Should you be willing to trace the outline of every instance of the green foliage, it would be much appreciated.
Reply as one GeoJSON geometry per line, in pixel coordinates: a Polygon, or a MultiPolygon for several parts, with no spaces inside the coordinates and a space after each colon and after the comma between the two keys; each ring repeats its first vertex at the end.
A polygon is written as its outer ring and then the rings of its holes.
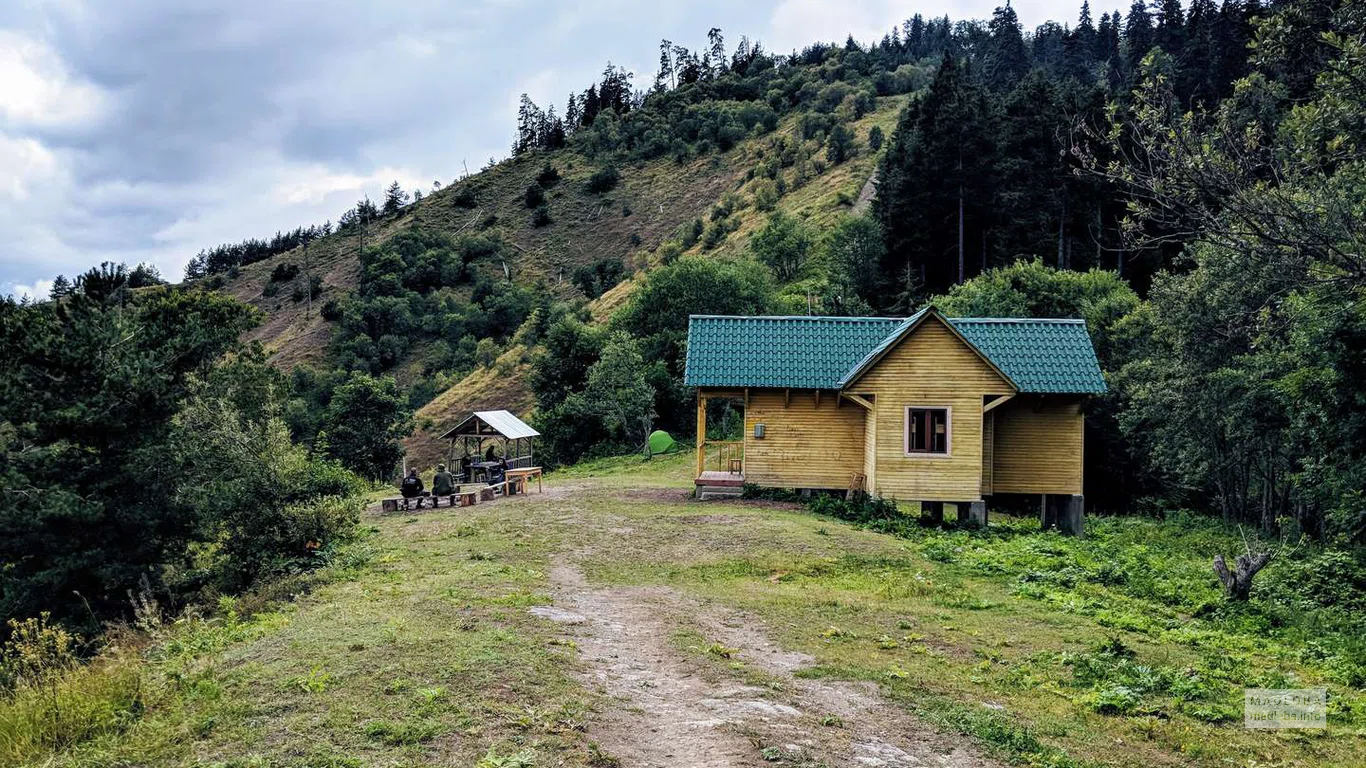
{"type": "Polygon", "coordinates": [[[870,150],[876,152],[880,150],[885,139],[884,132],[881,127],[874,125],[869,130],[867,141],[870,150]]]}
{"type": "Polygon", "coordinates": [[[595,171],[586,182],[586,189],[591,193],[599,194],[607,192],[615,188],[620,179],[620,174],[614,167],[608,166],[595,171]]]}
{"type": "Polygon", "coordinates": [[[163,290],[111,305],[86,294],[73,295],[62,303],[19,304],[10,299],[0,301],[0,384],[0,482],[6,489],[0,504],[0,617],[31,616],[48,609],[60,620],[88,627],[91,610],[101,617],[117,616],[127,608],[123,596],[142,576],[174,556],[200,529],[200,522],[167,500],[167,491],[174,479],[165,475],[173,417],[193,385],[253,322],[254,312],[231,298],[185,290],[163,290]]]}
{"type": "Polygon", "coordinates": [[[543,203],[536,207],[532,214],[531,221],[532,226],[539,228],[546,226],[553,222],[549,206],[543,203]]]}
{"type": "Polygon", "coordinates": [[[808,224],[780,210],[770,215],[764,227],[754,234],[750,241],[750,251],[757,260],[770,268],[779,281],[786,282],[795,278],[800,274],[815,246],[816,236],[808,224]]]}
{"type": "Polygon", "coordinates": [[[831,128],[826,143],[826,158],[832,165],[840,165],[855,154],[854,133],[842,123],[838,123],[831,128]]]}
{"type": "Polygon", "coordinates": [[[488,275],[502,275],[502,266],[508,258],[503,240],[480,234],[455,238],[422,229],[410,229],[395,235],[378,248],[369,248],[362,254],[360,290],[341,303],[341,315],[332,343],[332,362],[339,368],[377,374],[393,367],[421,343],[443,343],[453,353],[428,359],[437,365],[434,371],[459,371],[473,365],[473,349],[464,355],[458,346],[465,337],[507,339],[525,320],[533,308],[533,289],[488,275]]]}
{"type": "Polygon", "coordinates": [[[392,377],[376,378],[354,371],[335,391],[323,419],[323,429],[326,433],[329,453],[343,465],[367,478],[383,479],[391,476],[404,452],[399,441],[411,431],[411,415],[405,400],[392,377]]]}
{"type": "Polygon", "coordinates": [[[277,265],[270,273],[269,282],[273,283],[288,282],[293,280],[298,276],[300,269],[296,264],[286,262],[277,265]]]}
{"type": "Polygon", "coordinates": [[[826,264],[828,291],[823,297],[826,310],[832,314],[855,315],[871,315],[871,307],[886,288],[886,279],[879,270],[886,251],[880,229],[875,220],[867,216],[850,216],[842,218],[823,236],[818,249],[826,264]]]}
{"type": "Polygon", "coordinates": [[[613,258],[606,258],[591,264],[576,268],[571,277],[571,282],[582,290],[589,299],[594,299],[619,283],[625,275],[625,270],[620,260],[613,258]]]}
{"type": "Polygon", "coordinates": [[[0,647],[0,765],[21,765],[42,754],[75,745],[92,738],[117,734],[125,730],[150,700],[137,653],[114,648],[89,664],[83,664],[76,654],[76,639],[44,615],[23,621],[10,620],[6,631],[10,638],[0,647]]]}
{"type": "Polygon", "coordinates": [[[546,202],[545,191],[540,183],[533,183],[526,188],[524,199],[524,203],[527,208],[534,209],[543,205],[546,202]]]}

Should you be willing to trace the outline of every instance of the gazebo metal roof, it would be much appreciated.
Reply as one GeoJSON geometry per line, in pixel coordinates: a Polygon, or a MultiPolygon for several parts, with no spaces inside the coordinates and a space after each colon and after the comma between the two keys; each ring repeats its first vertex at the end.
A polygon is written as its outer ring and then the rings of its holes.
{"type": "Polygon", "coordinates": [[[540,433],[507,410],[477,411],[441,435],[441,440],[465,436],[470,437],[501,437],[510,440],[538,437],[540,433]]]}

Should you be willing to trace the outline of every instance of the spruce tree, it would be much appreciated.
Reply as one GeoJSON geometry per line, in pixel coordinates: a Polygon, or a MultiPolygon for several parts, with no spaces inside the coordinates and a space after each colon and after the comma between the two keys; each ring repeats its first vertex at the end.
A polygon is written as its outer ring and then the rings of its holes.
{"type": "Polygon", "coordinates": [[[985,93],[950,55],[945,55],[930,87],[904,110],[879,167],[878,194],[874,201],[874,215],[882,226],[886,245],[883,274],[901,274],[909,268],[914,284],[934,293],[945,291],[967,272],[968,263],[979,263],[991,205],[994,144],[985,93]]]}
{"type": "Polygon", "coordinates": [[[1008,4],[994,10],[988,29],[990,35],[988,47],[984,56],[987,81],[995,88],[1000,89],[1008,88],[1030,69],[1030,57],[1024,41],[1019,20],[1013,8],[1008,4]]]}
{"type": "Polygon", "coordinates": [[[386,190],[385,198],[383,206],[383,213],[386,215],[392,215],[400,211],[408,203],[408,195],[402,188],[396,179],[386,190]]]}
{"type": "Polygon", "coordinates": [[[1151,16],[1144,0],[1134,0],[1124,24],[1124,39],[1126,51],[1125,63],[1130,74],[1134,76],[1139,70],[1139,64],[1149,51],[1156,43],[1151,16]]]}

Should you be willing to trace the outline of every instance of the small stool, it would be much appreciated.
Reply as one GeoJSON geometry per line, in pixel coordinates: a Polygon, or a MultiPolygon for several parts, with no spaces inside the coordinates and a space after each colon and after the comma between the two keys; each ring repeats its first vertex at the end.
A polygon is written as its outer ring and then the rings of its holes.
{"type": "Polygon", "coordinates": [[[740,474],[742,471],[743,463],[743,459],[729,459],[729,473],[734,474],[740,474]]]}

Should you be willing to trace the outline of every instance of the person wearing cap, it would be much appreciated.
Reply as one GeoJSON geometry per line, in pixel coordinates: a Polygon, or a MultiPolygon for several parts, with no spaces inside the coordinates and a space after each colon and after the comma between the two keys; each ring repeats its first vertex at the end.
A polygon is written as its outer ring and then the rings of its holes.
{"type": "Polygon", "coordinates": [[[447,466],[443,463],[437,464],[437,471],[434,477],[431,492],[434,498],[434,505],[437,498],[444,496],[452,496],[455,492],[454,480],[451,474],[447,470],[447,466]]]}

